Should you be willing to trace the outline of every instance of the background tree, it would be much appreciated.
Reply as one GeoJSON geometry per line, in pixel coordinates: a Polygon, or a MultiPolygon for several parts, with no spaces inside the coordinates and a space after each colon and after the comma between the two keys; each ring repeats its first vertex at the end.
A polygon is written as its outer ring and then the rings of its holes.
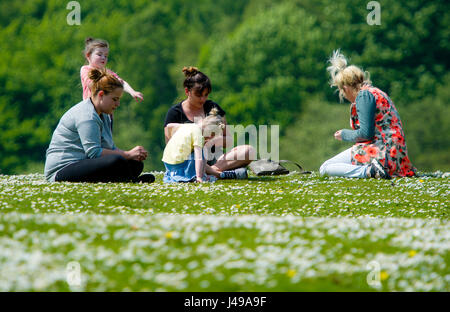
{"type": "Polygon", "coordinates": [[[107,39],[111,46],[109,66],[146,97],[142,104],[125,94],[115,115],[116,120],[114,132],[116,143],[124,148],[142,144],[151,152],[144,170],[162,170],[161,156],[164,144],[162,127],[166,110],[184,97],[181,68],[187,65],[197,66],[211,77],[213,84],[212,98],[227,110],[227,120],[233,124],[280,124],[282,136],[280,156],[306,162],[308,169],[317,170],[321,162],[345,147],[332,139],[336,126],[347,127],[348,104],[338,104],[338,97],[327,84],[326,62],[333,49],[341,48],[350,61],[371,72],[374,84],[389,93],[399,110],[404,124],[411,160],[421,170],[449,170],[449,87],[450,13],[448,1],[381,1],[381,25],[368,26],[366,2],[320,0],[316,1],[294,0],[277,1],[255,0],[230,1],[226,0],[186,2],[181,0],[133,1],[103,1],[101,7],[94,1],[81,1],[81,26],[68,26],[66,4],[56,0],[5,0],[0,3],[0,159],[0,173],[42,172],[45,155],[53,130],[63,113],[82,98],[79,70],[85,61],[82,55],[84,39],[89,36],[107,39]]]}

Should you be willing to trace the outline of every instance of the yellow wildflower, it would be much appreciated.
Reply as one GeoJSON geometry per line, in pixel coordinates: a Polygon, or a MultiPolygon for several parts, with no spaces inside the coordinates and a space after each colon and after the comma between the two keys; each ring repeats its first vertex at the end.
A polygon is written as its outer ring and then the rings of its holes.
{"type": "Polygon", "coordinates": [[[409,257],[413,257],[418,253],[414,250],[410,250],[408,253],[409,257]]]}
{"type": "Polygon", "coordinates": [[[173,236],[174,232],[170,231],[166,233],[165,236],[165,237],[169,239],[173,238],[173,236]]]}
{"type": "Polygon", "coordinates": [[[389,274],[385,271],[381,271],[380,273],[380,277],[381,281],[384,281],[388,279],[389,278],[389,274]]]}
{"type": "Polygon", "coordinates": [[[296,270],[290,269],[286,272],[286,275],[291,278],[293,278],[296,274],[296,270]]]}

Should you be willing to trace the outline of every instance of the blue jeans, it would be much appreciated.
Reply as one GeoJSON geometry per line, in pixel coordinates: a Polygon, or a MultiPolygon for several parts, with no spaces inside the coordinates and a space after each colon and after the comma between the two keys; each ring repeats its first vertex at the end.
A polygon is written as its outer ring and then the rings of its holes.
{"type": "Polygon", "coordinates": [[[319,169],[320,175],[339,176],[343,177],[358,178],[367,178],[366,172],[369,165],[353,165],[351,162],[351,147],[330,159],[324,162],[319,169]]]}

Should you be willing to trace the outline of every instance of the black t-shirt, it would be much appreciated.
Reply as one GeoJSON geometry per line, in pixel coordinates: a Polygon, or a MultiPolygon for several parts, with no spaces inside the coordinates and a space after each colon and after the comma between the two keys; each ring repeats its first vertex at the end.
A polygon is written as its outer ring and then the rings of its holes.
{"type": "MultiPolygon", "coordinates": [[[[170,108],[166,115],[164,126],[165,127],[170,123],[193,123],[193,121],[189,120],[185,114],[182,107],[182,102],[180,102],[170,108]]],[[[216,103],[210,100],[208,100],[204,103],[203,107],[205,115],[207,116],[211,110],[215,107],[218,109],[218,114],[223,117],[226,114],[224,110],[216,103]]]]}

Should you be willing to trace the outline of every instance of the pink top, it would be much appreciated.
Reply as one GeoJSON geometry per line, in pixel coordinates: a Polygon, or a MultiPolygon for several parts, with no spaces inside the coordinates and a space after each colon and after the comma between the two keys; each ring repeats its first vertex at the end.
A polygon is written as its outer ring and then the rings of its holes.
{"type": "MultiPolygon", "coordinates": [[[[85,65],[81,67],[80,72],[80,76],[83,89],[83,101],[91,96],[90,85],[91,81],[88,76],[90,70],[95,68],[89,65],[85,65]]],[[[123,83],[124,83],[124,80],[119,77],[116,73],[109,69],[107,69],[108,73],[113,75],[123,83]]]]}

